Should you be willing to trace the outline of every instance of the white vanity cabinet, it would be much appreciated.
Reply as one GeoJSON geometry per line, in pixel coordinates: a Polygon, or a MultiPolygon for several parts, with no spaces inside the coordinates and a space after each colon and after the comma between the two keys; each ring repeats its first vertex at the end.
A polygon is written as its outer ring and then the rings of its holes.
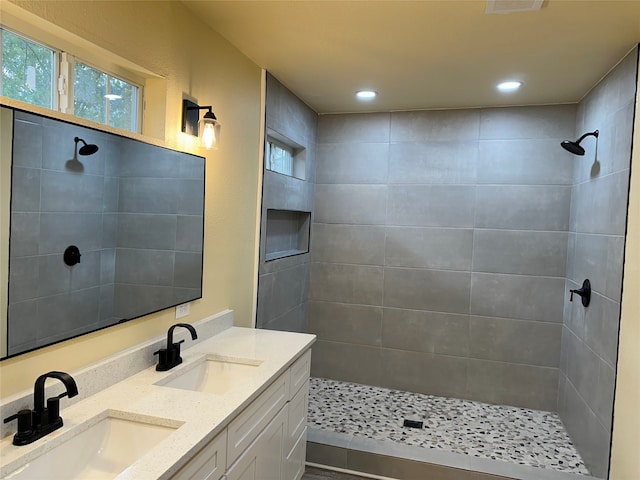
{"type": "Polygon", "coordinates": [[[308,395],[311,353],[310,348],[288,369],[267,387],[256,399],[228,424],[227,428],[199,452],[174,476],[172,480],[290,480],[299,480],[304,472],[306,449],[308,395]]]}

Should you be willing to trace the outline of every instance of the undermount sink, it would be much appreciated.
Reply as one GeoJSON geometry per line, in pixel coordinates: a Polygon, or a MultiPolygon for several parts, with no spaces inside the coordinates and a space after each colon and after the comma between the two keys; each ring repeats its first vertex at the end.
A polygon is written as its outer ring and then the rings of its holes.
{"type": "Polygon", "coordinates": [[[236,386],[244,383],[255,374],[255,370],[262,362],[261,360],[211,356],[206,356],[163,380],[156,383],[156,385],[179,389],[188,390],[220,395],[224,394],[236,386]]]}
{"type": "Polygon", "coordinates": [[[7,480],[29,479],[100,480],[114,478],[167,437],[180,426],[179,423],[162,419],[139,421],[125,418],[128,414],[120,412],[108,411],[92,420],[93,425],[44,453],[6,476],[7,480]]]}

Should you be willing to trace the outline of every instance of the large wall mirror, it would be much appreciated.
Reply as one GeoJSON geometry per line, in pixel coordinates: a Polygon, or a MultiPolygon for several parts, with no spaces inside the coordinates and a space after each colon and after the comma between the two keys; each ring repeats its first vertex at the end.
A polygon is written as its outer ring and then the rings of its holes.
{"type": "Polygon", "coordinates": [[[120,136],[0,105],[1,122],[0,165],[1,249],[0,256],[3,282],[0,309],[3,324],[0,329],[0,358],[7,358],[202,297],[202,279],[205,159],[120,136]]]}

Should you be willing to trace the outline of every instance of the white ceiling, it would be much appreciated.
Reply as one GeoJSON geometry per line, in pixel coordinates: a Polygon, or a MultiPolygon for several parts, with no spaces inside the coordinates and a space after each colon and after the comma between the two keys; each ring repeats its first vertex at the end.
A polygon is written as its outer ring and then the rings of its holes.
{"type": "Polygon", "coordinates": [[[270,72],[319,113],[570,103],[579,101],[640,39],[640,0],[545,0],[540,11],[487,15],[485,0],[357,1],[306,0],[262,1],[182,0],[185,5],[257,64],[270,72]],[[525,84],[518,92],[506,95],[497,92],[495,85],[505,79],[519,79],[525,84]],[[378,98],[365,104],[354,98],[355,90],[369,87],[379,92],[378,98]]]}

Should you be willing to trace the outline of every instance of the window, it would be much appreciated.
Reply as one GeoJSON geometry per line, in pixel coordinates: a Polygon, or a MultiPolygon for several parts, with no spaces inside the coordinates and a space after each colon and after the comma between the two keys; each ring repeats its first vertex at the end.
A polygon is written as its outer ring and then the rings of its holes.
{"type": "Polygon", "coordinates": [[[267,133],[265,153],[265,168],[268,170],[303,180],[306,178],[306,149],[292,140],[277,132],[271,129],[267,129],[267,133]]]}
{"type": "Polygon", "coordinates": [[[1,29],[0,34],[2,41],[2,66],[1,89],[2,95],[8,97],[35,105],[52,109],[55,108],[54,101],[54,83],[56,63],[56,51],[6,30],[1,29]]]}
{"type": "Polygon", "coordinates": [[[138,88],[132,84],[84,64],[76,61],[74,68],[74,114],[80,117],[122,129],[133,131],[137,131],[137,120],[138,88]]]}
{"type": "Polygon", "coordinates": [[[135,132],[139,131],[139,107],[142,88],[130,82],[88,65],[68,54],[50,48],[2,28],[0,34],[2,41],[2,52],[1,56],[2,74],[0,81],[2,95],[32,104],[73,114],[79,117],[118,128],[135,132]]]}
{"type": "Polygon", "coordinates": [[[267,143],[267,168],[270,170],[287,175],[293,176],[293,152],[289,148],[270,140],[267,143]]]}

